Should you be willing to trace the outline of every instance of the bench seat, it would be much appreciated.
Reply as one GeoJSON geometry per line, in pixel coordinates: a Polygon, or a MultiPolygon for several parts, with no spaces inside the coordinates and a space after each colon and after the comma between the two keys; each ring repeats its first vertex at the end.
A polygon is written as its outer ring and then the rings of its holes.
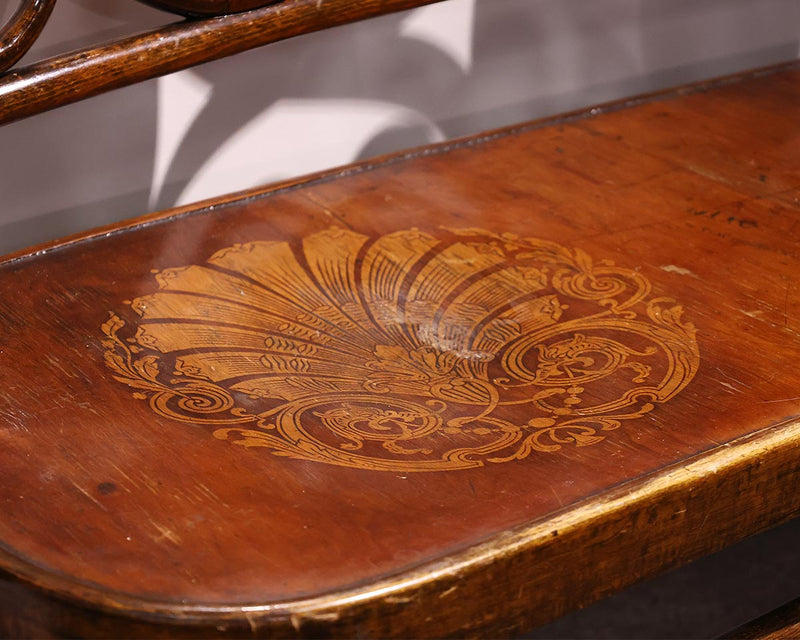
{"type": "Polygon", "coordinates": [[[542,624],[632,583],[787,520],[800,512],[800,279],[800,65],[793,63],[414,150],[257,190],[148,216],[8,256],[0,264],[0,505],[0,630],[7,635],[385,636],[506,635],[542,624]]]}

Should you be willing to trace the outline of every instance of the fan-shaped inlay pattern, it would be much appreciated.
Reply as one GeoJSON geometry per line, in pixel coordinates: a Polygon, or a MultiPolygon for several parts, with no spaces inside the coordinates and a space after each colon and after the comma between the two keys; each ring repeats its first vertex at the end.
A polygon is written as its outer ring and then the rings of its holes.
{"type": "Polygon", "coordinates": [[[682,308],[667,298],[651,298],[651,284],[640,274],[605,261],[595,264],[584,252],[537,239],[473,229],[441,231],[434,235],[411,229],[374,238],[334,227],[296,242],[253,242],[221,250],[203,264],[158,272],[159,290],[130,304],[139,318],[129,325],[114,313],[104,327],[107,363],[115,378],[125,383],[158,414],[187,423],[212,426],[215,437],[292,458],[372,470],[423,471],[462,469],[525,458],[533,453],[595,444],[624,421],[641,417],[680,392],[692,379],[700,362],[693,325],[682,321],[682,308]]]}

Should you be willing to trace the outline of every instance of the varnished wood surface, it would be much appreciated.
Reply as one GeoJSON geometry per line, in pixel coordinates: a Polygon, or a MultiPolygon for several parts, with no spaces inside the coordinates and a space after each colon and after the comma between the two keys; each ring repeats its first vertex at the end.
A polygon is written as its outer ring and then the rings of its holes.
{"type": "MultiPolygon", "coordinates": [[[[259,8],[223,16],[180,22],[141,34],[53,57],[26,67],[11,70],[0,76],[0,125],[65,105],[118,88],[167,74],[295,36],[432,3],[438,0],[283,0],[259,8]]],[[[174,1],[165,4],[188,9],[210,4],[209,10],[218,8],[219,2],[174,1]]],[[[243,1],[230,3],[237,10],[268,3],[243,1]]],[[[39,32],[29,29],[26,33],[35,36],[39,32]]]]}
{"type": "Polygon", "coordinates": [[[108,635],[132,618],[131,634],[149,635],[185,623],[196,634],[434,636],[503,633],[541,623],[640,579],[789,518],[798,512],[800,333],[798,190],[800,180],[800,73],[796,65],[424,150],[113,229],[10,257],[0,265],[0,388],[2,392],[2,566],[31,604],[20,627],[27,633],[108,635]],[[451,356],[499,367],[510,346],[475,358],[437,332],[431,350],[397,350],[409,336],[428,336],[410,316],[415,283],[431,282],[425,264],[460,282],[432,318],[419,304],[414,312],[449,331],[508,286],[493,276],[524,267],[519,304],[500,309],[485,324],[500,341],[508,330],[542,337],[507,367],[513,376],[540,370],[530,388],[538,393],[565,371],[596,370],[618,356],[613,371],[533,402],[501,405],[511,391],[499,375],[449,364],[451,356]],[[255,293],[302,276],[282,294],[287,301],[327,294],[329,304],[311,306],[319,318],[369,307],[372,319],[349,327],[340,316],[319,335],[367,331],[395,299],[409,308],[399,316],[407,331],[358,360],[361,337],[326,356],[333,343],[306,337],[317,351],[283,359],[275,335],[291,341],[291,317],[279,327],[264,314],[288,314],[275,300],[255,293]],[[374,255],[406,255],[418,238],[432,245],[406,273],[402,298],[368,298],[392,278],[375,275],[375,289],[329,278],[338,272],[380,273],[374,255]],[[394,415],[360,436],[331,441],[369,402],[328,370],[363,364],[370,371],[364,382],[394,415]],[[648,384],[648,397],[632,395],[602,422],[540,437],[544,430],[648,384]],[[261,396],[241,392],[224,369],[263,360],[261,396]],[[242,359],[229,346],[258,317],[271,345],[242,359]],[[386,437],[392,424],[429,425],[443,420],[420,450],[401,452],[419,439],[386,437]],[[347,393],[351,414],[342,418],[342,404],[303,414],[298,406],[317,393],[320,400],[347,393]],[[516,428],[527,436],[492,454],[473,450],[516,428]],[[240,306],[208,304],[229,295],[224,281],[239,286],[240,306]],[[211,386],[215,395],[233,393],[235,408],[209,408],[211,386]],[[470,463],[451,469],[421,469],[432,458],[470,463]],[[205,389],[181,405],[186,380],[205,389]],[[389,252],[369,253],[387,238],[404,239],[389,252]],[[208,326],[218,327],[219,351],[209,350],[208,326]],[[474,452],[447,457],[453,442],[474,452]],[[623,291],[644,293],[626,307],[623,291]],[[260,423],[251,417],[263,409],[276,410],[260,423]],[[490,298],[469,297],[479,284],[490,298]],[[263,250],[273,259],[249,262],[263,250]],[[579,362],[566,366],[569,347],[579,362]]]}
{"type": "Polygon", "coordinates": [[[731,640],[788,640],[800,637],[800,599],[797,599],[725,635],[724,638],[731,640]]]}
{"type": "Polygon", "coordinates": [[[22,0],[17,10],[0,31],[0,71],[4,71],[14,65],[27,51],[39,35],[50,15],[56,0],[22,0]]]}

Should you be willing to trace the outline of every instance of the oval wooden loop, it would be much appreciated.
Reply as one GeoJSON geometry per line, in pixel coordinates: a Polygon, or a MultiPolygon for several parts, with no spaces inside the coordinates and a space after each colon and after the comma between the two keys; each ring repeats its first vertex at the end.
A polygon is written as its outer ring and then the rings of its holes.
{"type": "Polygon", "coordinates": [[[84,49],[52,58],[0,76],[0,125],[4,124],[115,89],[302,34],[437,2],[441,0],[285,0],[276,4],[242,13],[178,23],[96,47],[84,49]]]}
{"type": "Polygon", "coordinates": [[[171,12],[188,16],[217,16],[245,11],[262,7],[282,1],[280,0],[138,0],[141,2],[171,12]]]}
{"type": "Polygon", "coordinates": [[[17,10],[0,32],[0,72],[10,68],[25,54],[41,32],[49,17],[56,0],[22,0],[17,10]]]}

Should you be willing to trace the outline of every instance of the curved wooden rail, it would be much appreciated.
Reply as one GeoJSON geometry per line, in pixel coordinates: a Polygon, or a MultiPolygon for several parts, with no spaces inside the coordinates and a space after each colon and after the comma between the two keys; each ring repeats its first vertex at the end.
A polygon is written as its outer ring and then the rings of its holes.
{"type": "Polygon", "coordinates": [[[37,38],[48,19],[55,4],[55,0],[22,0],[16,12],[0,32],[0,71],[4,71],[14,65],[28,50],[37,38]]]}
{"type": "Polygon", "coordinates": [[[140,0],[140,2],[165,10],[189,16],[216,16],[245,11],[277,3],[282,0],[140,0]]]}
{"type": "MultiPolygon", "coordinates": [[[[83,49],[0,75],[0,124],[4,124],[115,89],[302,34],[437,2],[438,0],[286,0],[260,9],[218,17],[182,22],[92,48],[83,49]]],[[[203,3],[185,2],[196,6],[203,3]]]]}

